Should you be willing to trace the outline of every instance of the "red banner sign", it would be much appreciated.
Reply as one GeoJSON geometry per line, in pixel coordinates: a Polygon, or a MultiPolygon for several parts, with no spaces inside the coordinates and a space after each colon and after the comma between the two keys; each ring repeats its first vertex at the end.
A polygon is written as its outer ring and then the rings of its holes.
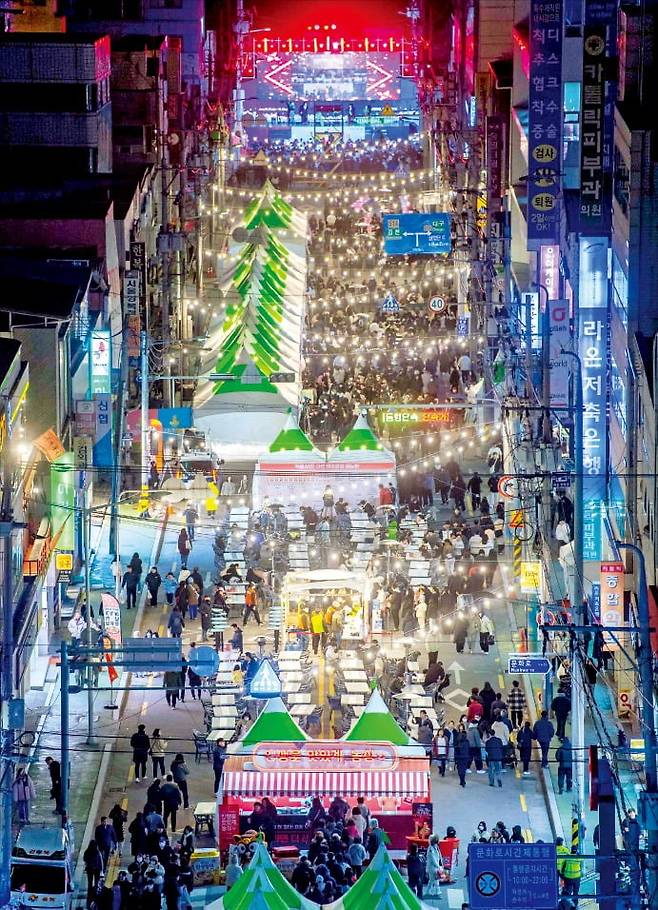
{"type": "Polygon", "coordinates": [[[371,770],[392,770],[398,765],[398,753],[393,745],[386,743],[372,743],[364,744],[329,741],[313,741],[313,742],[284,745],[276,743],[261,743],[255,749],[253,755],[254,766],[260,770],[269,770],[294,769],[340,771],[371,770]]]}

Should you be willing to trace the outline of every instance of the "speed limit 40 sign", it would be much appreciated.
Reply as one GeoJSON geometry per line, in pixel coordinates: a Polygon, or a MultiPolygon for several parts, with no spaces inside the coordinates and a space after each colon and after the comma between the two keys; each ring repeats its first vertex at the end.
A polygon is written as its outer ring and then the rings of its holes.
{"type": "Polygon", "coordinates": [[[431,312],[438,314],[443,312],[446,308],[446,304],[445,299],[439,296],[433,296],[429,301],[428,306],[431,312]]]}

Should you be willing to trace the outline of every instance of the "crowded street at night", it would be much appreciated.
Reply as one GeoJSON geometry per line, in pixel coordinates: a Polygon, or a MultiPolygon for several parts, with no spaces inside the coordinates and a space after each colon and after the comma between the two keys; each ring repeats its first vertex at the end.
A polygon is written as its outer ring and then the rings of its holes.
{"type": "Polygon", "coordinates": [[[0,907],[70,910],[553,910],[644,910],[658,905],[658,830],[655,715],[656,637],[654,321],[632,302],[638,281],[653,282],[648,247],[623,224],[640,195],[633,175],[642,121],[626,129],[622,115],[654,68],[614,56],[634,37],[652,47],[654,26],[611,4],[583,0],[582,9],[533,0],[518,9],[481,0],[290,0],[179,0],[138,3],[16,3],[0,19],[0,149],[9,177],[0,191],[0,272],[10,302],[1,307],[2,657],[0,668],[0,907]],[[643,247],[648,265],[639,280],[626,258],[643,247]]]}

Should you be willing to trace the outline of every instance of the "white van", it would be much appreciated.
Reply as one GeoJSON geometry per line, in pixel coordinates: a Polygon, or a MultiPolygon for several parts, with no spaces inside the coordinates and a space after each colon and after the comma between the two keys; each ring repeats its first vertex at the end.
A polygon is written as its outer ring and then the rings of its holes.
{"type": "Polygon", "coordinates": [[[12,851],[11,874],[11,895],[13,904],[18,907],[51,908],[51,910],[68,910],[72,907],[73,897],[73,869],[71,843],[67,830],[60,828],[34,825],[21,830],[12,851]]]}

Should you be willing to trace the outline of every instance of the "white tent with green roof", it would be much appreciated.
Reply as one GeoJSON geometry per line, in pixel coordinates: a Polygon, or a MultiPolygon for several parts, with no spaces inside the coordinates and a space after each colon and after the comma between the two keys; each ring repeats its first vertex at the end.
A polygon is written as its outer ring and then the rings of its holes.
{"type": "Polygon", "coordinates": [[[308,501],[310,473],[315,477],[319,468],[321,471],[326,462],[326,455],[316,448],[306,434],[300,428],[294,415],[291,410],[284,426],[257,462],[253,478],[252,497],[254,507],[261,506],[266,496],[272,504],[293,502],[300,503],[308,501]]]}
{"type": "Polygon", "coordinates": [[[418,751],[418,755],[425,756],[425,750],[419,744],[400,727],[391,713],[378,690],[374,690],[366,706],[348,733],[342,738],[346,741],[353,742],[387,742],[399,747],[405,747],[405,755],[411,756],[418,751]]]}
{"type": "Polygon", "coordinates": [[[396,462],[395,455],[381,443],[370,427],[365,412],[361,412],[352,428],[338,446],[328,454],[326,469],[326,481],[332,488],[335,495],[342,495],[350,502],[354,503],[366,499],[376,504],[378,500],[379,485],[396,484],[396,462]]]}
{"type": "Polygon", "coordinates": [[[255,746],[262,742],[282,741],[295,742],[303,741],[308,738],[292,717],[281,698],[276,697],[269,699],[255,721],[240,741],[241,747],[250,747],[255,746]]]}
{"type": "Polygon", "coordinates": [[[273,862],[264,843],[258,842],[255,846],[253,858],[237,881],[222,897],[208,905],[208,910],[319,910],[319,905],[305,899],[287,880],[273,862]]]}
{"type": "Polygon", "coordinates": [[[413,892],[393,862],[385,846],[381,845],[374,857],[355,884],[338,900],[325,906],[325,910],[424,910],[429,910],[429,905],[420,900],[413,892]]]}

